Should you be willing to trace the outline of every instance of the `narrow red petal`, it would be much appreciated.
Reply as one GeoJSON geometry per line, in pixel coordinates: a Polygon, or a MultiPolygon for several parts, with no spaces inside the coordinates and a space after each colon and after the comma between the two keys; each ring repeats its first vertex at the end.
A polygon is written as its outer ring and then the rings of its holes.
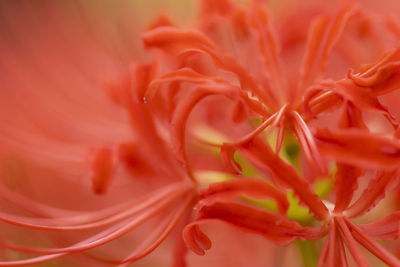
{"type": "Polygon", "coordinates": [[[358,184],[357,183],[357,179],[364,173],[360,169],[346,164],[338,163],[337,166],[338,170],[335,177],[336,181],[335,183],[336,195],[336,199],[334,213],[340,213],[347,208],[351,201],[354,193],[357,188],[358,184]]]}
{"type": "Polygon", "coordinates": [[[307,48],[301,69],[301,77],[299,81],[299,89],[302,90],[316,80],[321,78],[325,71],[326,65],[329,59],[330,53],[342,32],[350,17],[354,15],[357,8],[352,6],[343,9],[331,20],[327,17],[319,17],[313,23],[308,37],[307,48]]]}
{"type": "Polygon", "coordinates": [[[329,239],[330,239],[329,235],[331,235],[331,230],[328,234],[328,239],[326,240],[321,252],[318,260],[317,267],[323,267],[325,262],[326,262],[327,256],[330,249],[330,244],[329,239]]]}
{"type": "Polygon", "coordinates": [[[306,50],[304,56],[303,61],[300,68],[299,89],[302,90],[310,84],[315,79],[313,71],[315,71],[313,67],[320,52],[321,46],[324,36],[324,34],[329,23],[329,17],[325,16],[319,16],[314,20],[309,28],[309,31],[307,41],[306,50]]]}
{"type": "Polygon", "coordinates": [[[344,246],[342,237],[339,235],[336,240],[336,245],[338,249],[339,265],[339,266],[344,267],[350,266],[349,265],[347,259],[345,247],[344,246]]]}
{"type": "Polygon", "coordinates": [[[344,28],[348,22],[350,18],[356,14],[359,9],[356,5],[351,5],[346,7],[339,11],[336,15],[331,21],[329,25],[328,30],[324,38],[324,42],[321,51],[320,58],[318,64],[319,64],[316,77],[322,76],[325,71],[326,65],[329,59],[330,54],[334,46],[342,33],[344,28]]]}
{"type": "Polygon", "coordinates": [[[327,174],[327,170],[325,162],[315,142],[314,137],[311,132],[307,125],[302,118],[297,112],[291,112],[294,131],[302,147],[309,162],[311,163],[310,166],[315,166],[317,171],[322,174],[327,174]]]}
{"type": "Polygon", "coordinates": [[[287,87],[286,80],[282,65],[281,59],[279,55],[279,48],[276,34],[273,32],[271,25],[271,19],[265,7],[258,1],[256,1],[253,7],[252,13],[250,15],[250,19],[257,34],[260,53],[263,57],[265,66],[264,70],[267,74],[270,85],[273,91],[270,94],[274,96],[281,104],[287,101],[287,87]]]}
{"type": "Polygon", "coordinates": [[[336,232],[337,232],[335,220],[332,220],[332,221],[330,225],[330,231],[328,235],[328,240],[325,242],[329,242],[329,248],[327,253],[326,266],[329,267],[335,267],[337,262],[336,255],[337,249],[336,245],[338,237],[336,232]]]}
{"type": "MultiPolygon", "coordinates": [[[[223,164],[230,172],[240,174],[241,172],[241,167],[233,158],[235,152],[240,145],[243,145],[249,142],[259,134],[266,128],[271,125],[271,127],[275,127],[279,124],[283,124],[283,120],[285,113],[287,109],[287,105],[285,103],[279,111],[268,117],[263,121],[263,123],[250,133],[231,143],[225,143],[221,148],[221,159],[223,164]]],[[[282,142],[283,134],[284,127],[282,125],[279,130],[281,136],[278,136],[277,145],[282,142]]],[[[279,146],[276,147],[280,149],[279,146]]]]}
{"type": "Polygon", "coordinates": [[[346,220],[347,223],[350,228],[353,232],[353,234],[357,241],[361,244],[377,257],[390,266],[400,266],[400,260],[390,253],[378,243],[363,232],[359,227],[348,220],[346,220]]]}
{"type": "Polygon", "coordinates": [[[95,256],[90,256],[100,261],[106,263],[117,265],[125,266],[138,260],[146,256],[153,251],[166,239],[183,215],[189,206],[189,204],[193,202],[193,196],[188,196],[177,209],[172,212],[170,218],[165,218],[165,222],[160,222],[160,224],[154,229],[152,233],[145,238],[137,248],[126,257],[121,260],[112,260],[99,257],[95,256]]]}
{"type": "Polygon", "coordinates": [[[358,246],[346,224],[343,218],[338,217],[336,219],[341,236],[345,242],[348,249],[355,260],[357,265],[361,267],[368,267],[369,265],[366,259],[361,250],[358,246]]]}
{"type": "Polygon", "coordinates": [[[259,209],[252,206],[234,202],[227,202],[218,201],[204,205],[200,201],[200,206],[198,216],[198,220],[213,219],[220,220],[233,225],[247,231],[253,232],[259,234],[276,243],[282,245],[288,244],[296,238],[308,238],[309,233],[306,229],[302,227],[296,222],[287,220],[286,217],[279,214],[269,212],[265,210],[259,209]]]}
{"type": "Polygon", "coordinates": [[[124,235],[137,227],[166,208],[181,197],[186,196],[190,189],[187,184],[181,182],[181,185],[177,187],[164,198],[160,201],[153,203],[153,205],[148,206],[145,211],[131,218],[125,219],[118,223],[106,229],[72,245],[62,248],[49,248],[45,249],[39,248],[28,248],[9,245],[3,243],[2,245],[12,250],[40,254],[50,254],[48,255],[25,260],[5,262],[0,262],[0,266],[17,266],[43,262],[69,254],[73,252],[80,252],[106,244],[124,235]]]}
{"type": "MultiPolygon", "coordinates": [[[[163,83],[168,83],[176,81],[181,82],[187,82],[195,84],[204,84],[223,83],[227,83],[229,82],[221,78],[209,76],[204,75],[188,67],[185,67],[180,69],[169,72],[158,78],[153,80],[149,85],[149,88],[153,89],[153,90],[163,83]]],[[[152,92],[148,92],[149,95],[152,92]]]]}
{"type": "Polygon", "coordinates": [[[183,185],[181,184],[174,184],[174,185],[162,188],[162,190],[157,190],[127,203],[122,204],[107,210],[93,212],[91,213],[87,212],[81,216],[77,215],[70,217],[54,218],[50,219],[46,218],[33,218],[8,214],[6,213],[0,212],[0,221],[11,224],[28,228],[39,230],[70,231],[78,231],[103,227],[120,221],[136,215],[153,205],[161,201],[174,191],[178,192],[183,189],[184,191],[185,186],[180,189],[183,185]]]}
{"type": "Polygon", "coordinates": [[[198,87],[192,92],[187,93],[181,100],[174,111],[171,123],[172,125],[172,136],[171,136],[174,147],[175,153],[178,159],[189,169],[185,148],[185,138],[186,124],[190,114],[194,107],[202,100],[207,97],[211,95],[224,95],[229,98],[236,100],[238,96],[236,88],[228,85],[220,84],[222,85],[216,85],[212,87],[198,87]]]}
{"type": "Polygon", "coordinates": [[[256,198],[270,198],[275,199],[278,205],[279,210],[282,214],[286,214],[289,204],[285,193],[272,186],[268,184],[264,181],[260,179],[254,178],[241,178],[239,179],[234,179],[220,183],[216,183],[210,184],[208,188],[201,190],[200,194],[202,198],[214,198],[218,199],[227,198],[234,198],[241,195],[245,195],[256,198]]]}
{"type": "Polygon", "coordinates": [[[346,216],[350,218],[360,216],[364,214],[370,210],[374,207],[384,198],[387,191],[394,185],[397,180],[398,182],[399,174],[396,170],[391,172],[379,172],[370,182],[358,200],[351,205],[345,212],[346,216]]]}
{"type": "Polygon", "coordinates": [[[305,180],[299,177],[293,166],[286,163],[280,157],[274,153],[268,145],[259,138],[255,138],[252,142],[242,146],[241,152],[256,166],[267,173],[268,177],[272,173],[273,178],[278,182],[293,189],[296,195],[299,196],[300,200],[310,208],[310,212],[314,214],[318,219],[323,220],[329,215],[329,211],[319,198],[314,192],[309,183],[305,180]]]}
{"type": "Polygon", "coordinates": [[[278,129],[278,131],[276,145],[275,153],[278,155],[280,152],[282,147],[285,131],[285,127],[282,123],[278,129]]]}
{"type": "Polygon", "coordinates": [[[387,138],[380,135],[354,129],[344,130],[335,130],[323,129],[315,129],[314,134],[318,147],[324,154],[333,158],[340,162],[351,163],[361,167],[371,168],[378,167],[376,168],[392,169],[400,166],[400,143],[396,140],[387,138]]]}

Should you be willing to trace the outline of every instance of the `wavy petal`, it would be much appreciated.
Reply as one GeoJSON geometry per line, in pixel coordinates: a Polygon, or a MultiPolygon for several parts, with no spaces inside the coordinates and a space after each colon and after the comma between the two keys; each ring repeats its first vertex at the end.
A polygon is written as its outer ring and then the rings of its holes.
{"type": "Polygon", "coordinates": [[[395,186],[399,178],[399,173],[396,171],[392,171],[390,172],[380,172],[372,179],[363,193],[358,200],[351,205],[345,212],[346,216],[350,218],[353,217],[360,216],[367,212],[377,205],[385,196],[386,192],[391,189],[391,187],[395,186]]]}

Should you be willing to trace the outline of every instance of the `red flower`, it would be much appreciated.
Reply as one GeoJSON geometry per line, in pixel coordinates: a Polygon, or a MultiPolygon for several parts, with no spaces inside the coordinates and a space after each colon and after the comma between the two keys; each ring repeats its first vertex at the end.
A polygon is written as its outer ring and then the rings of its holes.
{"type": "MultiPolygon", "coordinates": [[[[20,169],[30,170],[33,182],[42,171],[45,178],[62,177],[66,180],[59,183],[50,178],[37,185],[59,188],[75,183],[76,174],[90,176],[93,190],[106,205],[85,194],[84,211],[58,208],[56,200],[32,201],[6,186],[0,187],[2,197],[20,210],[0,211],[0,221],[29,230],[55,231],[60,234],[50,249],[4,241],[1,245],[7,249],[42,256],[0,262],[3,267],[39,263],[75,253],[98,262],[125,266],[150,254],[169,236],[175,237],[173,266],[186,266],[187,247],[200,255],[211,249],[212,242],[200,227],[211,221],[223,222],[248,232],[257,234],[279,246],[286,246],[297,240],[317,241],[327,236],[324,247],[320,252],[318,266],[348,266],[346,248],[360,267],[368,265],[359,244],[387,264],[400,267],[400,260],[374,239],[399,239],[399,213],[386,206],[387,217],[367,224],[353,221],[375,207],[399,182],[400,150],[398,120],[391,106],[385,106],[383,97],[395,93],[400,87],[400,70],[398,40],[400,27],[393,18],[370,13],[358,5],[347,5],[329,12],[320,8],[299,8],[278,17],[276,27],[268,10],[262,1],[253,0],[247,8],[236,5],[227,0],[203,0],[199,23],[195,29],[181,30],[163,15],[142,34],[143,44],[153,57],[147,64],[134,62],[121,77],[105,85],[105,93],[113,103],[107,103],[103,94],[92,94],[88,91],[76,92],[60,86],[61,98],[49,89],[43,89],[39,95],[29,90],[20,89],[27,97],[26,111],[38,106],[39,112],[31,114],[35,122],[6,118],[10,127],[1,133],[3,146],[25,156],[29,164],[20,169]],[[67,123],[59,125],[44,115],[65,101],[69,98],[79,109],[61,112],[67,123]],[[113,247],[113,242],[134,231],[141,239],[124,256],[113,247]],[[335,180],[334,193],[321,196],[314,188],[317,182],[335,180]],[[296,198],[308,208],[307,221],[292,215],[296,198]],[[225,175],[223,181],[209,173],[203,181],[200,173],[209,170],[225,175]],[[221,136],[222,141],[197,132],[202,128],[221,136]],[[110,247],[109,255],[90,250],[102,246],[110,247]],[[90,118],[101,121],[108,116],[107,123],[96,126],[90,118]],[[300,152],[290,151],[290,145],[301,147],[300,152]],[[74,129],[75,121],[82,124],[80,130],[74,129]],[[260,204],[269,201],[276,209],[260,204]],[[358,184],[365,186],[357,196],[358,184]],[[137,229],[143,224],[149,227],[143,231],[137,229]],[[62,234],[67,237],[68,244],[62,241],[62,234]],[[59,153],[69,148],[70,153],[59,153]],[[95,101],[86,101],[90,95],[95,101]],[[27,151],[26,145],[35,146],[27,151]],[[81,111],[84,118],[79,122],[81,111]]],[[[38,88],[42,81],[33,75],[26,81],[17,81],[20,65],[6,45],[2,53],[13,68],[7,70],[17,85],[24,87],[32,81],[38,88]]],[[[4,94],[25,104],[10,88],[14,82],[7,82],[4,94]]],[[[110,74],[113,63],[104,63],[104,71],[110,74]]],[[[50,79],[57,85],[62,71],[50,79]]],[[[74,56],[70,60],[80,68],[85,69],[74,56]]],[[[83,33],[71,27],[71,31],[79,36],[83,33]]],[[[88,48],[98,47],[89,41],[88,48]]],[[[62,41],[57,41],[61,48],[65,46],[62,41]]]]}
{"type": "MultiPolygon", "coordinates": [[[[397,172],[391,171],[398,166],[398,142],[378,134],[371,133],[362,116],[365,111],[380,112],[396,130],[398,124],[387,108],[382,105],[377,97],[398,88],[397,75],[396,50],[388,53],[376,63],[367,66],[357,75],[348,74],[344,79],[334,82],[323,78],[331,51],[351,17],[362,12],[359,8],[352,7],[344,8],[332,17],[320,16],[311,24],[306,51],[298,79],[286,79],[284,73],[275,35],[272,30],[268,14],[258,1],[248,10],[243,10],[224,1],[218,4],[206,2],[205,33],[212,36],[215,32],[217,18],[226,20],[233,28],[246,36],[246,40],[254,50],[253,64],[259,66],[264,71],[251,73],[236,59],[220,51],[218,47],[201,33],[179,31],[171,27],[159,28],[144,34],[146,47],[159,49],[184,62],[195,54],[208,57],[218,69],[232,73],[237,80],[239,87],[227,79],[221,79],[222,73],[204,75],[205,68],[200,61],[190,69],[186,67],[164,75],[155,84],[170,82],[185,82],[195,84],[190,95],[180,101],[172,116],[173,128],[177,138],[175,146],[183,162],[187,163],[183,134],[189,112],[206,96],[218,94],[228,97],[237,105],[246,105],[247,109],[242,108],[234,110],[248,111],[263,117],[263,123],[252,132],[234,142],[226,143],[221,147],[221,157],[227,169],[235,173],[240,173],[240,166],[233,159],[235,150],[239,150],[249,161],[277,185],[291,188],[317,219],[325,223],[323,227],[314,229],[303,228],[281,216],[241,203],[237,203],[222,196],[202,199],[198,205],[198,221],[185,229],[185,240],[194,251],[202,255],[210,246],[210,242],[198,228],[198,224],[217,219],[260,234],[280,244],[289,242],[295,238],[314,240],[329,232],[327,248],[321,253],[320,264],[327,261],[328,265],[343,264],[347,262],[342,241],[344,241],[353,257],[363,266],[367,264],[354,239],[386,263],[397,266],[400,262],[347,218],[359,215],[371,208],[381,199],[388,185],[397,181],[397,172]],[[336,207],[330,210],[314,192],[309,182],[299,176],[294,168],[286,163],[257,136],[268,126],[278,127],[277,152],[281,148],[287,126],[297,138],[310,165],[314,167],[318,174],[326,174],[326,162],[322,155],[332,158],[338,163],[336,207]],[[306,122],[327,112],[342,107],[344,111],[337,125],[343,130],[317,128],[311,131],[306,122]],[[364,171],[372,169],[378,173],[363,196],[348,209],[357,181],[364,171]],[[339,243],[338,253],[333,248],[339,243]],[[249,98],[243,91],[254,96],[249,98]]],[[[245,189],[249,181],[245,179],[240,181],[245,189]]],[[[231,182],[225,182],[229,189],[231,182]]]]}

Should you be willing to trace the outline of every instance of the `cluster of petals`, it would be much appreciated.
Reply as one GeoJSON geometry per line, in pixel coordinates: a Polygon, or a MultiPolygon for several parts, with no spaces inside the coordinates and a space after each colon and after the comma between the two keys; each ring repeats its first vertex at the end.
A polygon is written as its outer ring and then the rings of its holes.
{"type": "Polygon", "coordinates": [[[389,266],[400,266],[397,248],[388,249],[380,240],[398,240],[400,233],[400,211],[384,207],[385,217],[366,223],[361,219],[387,197],[399,200],[391,192],[400,185],[400,132],[397,108],[384,102],[400,89],[400,25],[392,17],[374,14],[355,3],[340,4],[332,11],[305,8],[285,16],[279,28],[275,27],[271,14],[263,1],[254,0],[247,6],[236,5],[227,0],[202,0],[197,29],[182,30],[166,17],[159,18],[142,35],[143,45],[152,58],[148,63],[135,62],[118,78],[103,84],[104,92],[112,104],[125,112],[133,137],[90,148],[90,181],[94,193],[103,197],[118,180],[121,168],[133,182],[146,187],[148,192],[103,209],[87,212],[65,210],[27,199],[5,186],[0,187],[3,198],[34,215],[30,216],[0,212],[0,221],[26,229],[65,232],[87,231],[90,235],[69,246],[53,248],[27,247],[1,241],[5,249],[39,255],[32,258],[0,262],[0,266],[18,266],[39,263],[72,254],[79,254],[84,258],[106,264],[125,266],[149,255],[169,236],[179,233],[174,243],[173,266],[187,266],[186,257],[190,251],[203,256],[212,248],[213,236],[203,229],[215,222],[260,236],[278,246],[287,246],[297,240],[323,243],[317,262],[318,266],[370,266],[365,250],[389,266]],[[156,227],[147,230],[146,237],[123,258],[108,258],[89,250],[106,245],[134,231],[153,219],[157,220],[156,227]],[[310,220],[306,222],[289,215],[293,204],[289,197],[291,192],[308,211],[310,220]],[[333,183],[331,194],[322,196],[314,189],[318,182],[333,183]],[[301,148],[296,155],[290,155],[288,148],[291,143],[301,148]],[[260,202],[273,203],[274,208],[263,207],[260,202]],[[356,50],[365,43],[369,44],[365,51],[356,50]],[[213,177],[218,173],[226,178],[213,177]]]}

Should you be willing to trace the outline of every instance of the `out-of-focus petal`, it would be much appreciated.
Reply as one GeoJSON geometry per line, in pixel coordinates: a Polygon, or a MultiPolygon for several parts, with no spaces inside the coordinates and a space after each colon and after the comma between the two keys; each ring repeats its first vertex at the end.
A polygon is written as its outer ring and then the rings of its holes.
{"type": "Polygon", "coordinates": [[[396,185],[399,180],[399,175],[398,171],[389,171],[385,172],[378,172],[376,176],[371,180],[367,187],[357,201],[356,201],[344,212],[349,218],[353,217],[360,216],[367,212],[376,206],[385,196],[387,191],[391,189],[396,185]]]}
{"type": "Polygon", "coordinates": [[[333,130],[318,128],[320,129],[315,129],[314,133],[319,149],[326,155],[335,159],[341,162],[349,162],[364,168],[375,167],[387,169],[392,169],[398,167],[400,164],[400,143],[396,140],[389,139],[380,135],[358,130],[348,129],[350,130],[333,130]]]}

